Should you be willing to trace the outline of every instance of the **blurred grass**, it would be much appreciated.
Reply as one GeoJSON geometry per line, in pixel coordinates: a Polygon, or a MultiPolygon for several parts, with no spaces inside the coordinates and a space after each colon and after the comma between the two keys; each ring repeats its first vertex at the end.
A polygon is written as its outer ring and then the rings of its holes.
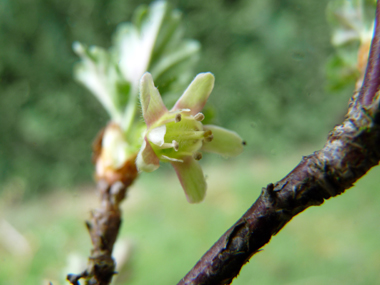
{"type": "MultiPolygon", "coordinates": [[[[205,201],[197,206],[188,204],[173,172],[161,169],[149,175],[143,175],[131,189],[122,210],[124,219],[119,240],[126,241],[130,248],[129,260],[121,270],[115,284],[176,284],[206,251],[246,210],[258,196],[262,187],[281,178],[293,168],[301,158],[300,153],[274,159],[232,160],[215,159],[213,164],[205,167],[209,188],[205,201]]],[[[380,284],[380,275],[378,270],[380,266],[380,230],[378,226],[380,198],[378,187],[379,168],[375,168],[342,196],[327,201],[320,207],[312,207],[292,220],[268,245],[247,264],[233,284],[314,284],[380,284]]],[[[22,201],[13,198],[11,191],[0,196],[1,217],[13,226],[29,242],[30,252],[10,252],[8,247],[4,246],[3,231],[0,246],[0,284],[47,284],[51,280],[54,285],[63,284],[69,261],[74,274],[79,272],[85,267],[73,268],[78,255],[85,259],[90,249],[90,241],[83,223],[91,209],[97,205],[97,198],[92,186],[84,186],[72,191],[58,190],[34,200],[22,201]]],[[[310,148],[301,152],[306,154],[314,150],[310,148]]]]}

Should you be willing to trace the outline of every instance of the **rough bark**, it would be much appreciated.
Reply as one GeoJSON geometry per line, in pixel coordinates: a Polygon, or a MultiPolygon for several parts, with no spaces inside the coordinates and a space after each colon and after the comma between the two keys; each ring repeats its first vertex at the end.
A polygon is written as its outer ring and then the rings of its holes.
{"type": "Polygon", "coordinates": [[[240,271],[244,264],[296,215],[311,206],[323,204],[324,200],[340,194],[350,187],[372,167],[378,164],[380,159],[380,110],[379,106],[380,100],[379,90],[380,80],[380,55],[379,2],[378,0],[376,14],[376,25],[363,85],[360,92],[355,94],[350,101],[347,115],[343,123],[337,126],[329,133],[327,141],[324,147],[310,155],[303,157],[302,161],[283,179],[275,183],[271,183],[262,189],[261,195],[251,207],[206,253],[195,266],[178,284],[183,285],[230,284],[240,271]]]}
{"type": "MultiPolygon", "coordinates": [[[[66,279],[74,285],[79,285],[79,279],[85,279],[85,284],[92,285],[107,285],[111,283],[112,278],[115,273],[115,262],[112,256],[112,250],[118,234],[121,223],[121,215],[120,204],[126,196],[127,189],[133,182],[137,176],[137,170],[135,164],[135,156],[126,162],[124,166],[117,171],[116,177],[123,177],[120,180],[112,182],[104,180],[99,180],[97,184],[101,203],[99,208],[92,211],[90,220],[85,222],[90,235],[93,246],[88,262],[88,268],[79,274],[68,274],[66,279]]],[[[94,155],[97,156],[97,150],[99,145],[101,145],[102,132],[94,144],[94,155]]]]}

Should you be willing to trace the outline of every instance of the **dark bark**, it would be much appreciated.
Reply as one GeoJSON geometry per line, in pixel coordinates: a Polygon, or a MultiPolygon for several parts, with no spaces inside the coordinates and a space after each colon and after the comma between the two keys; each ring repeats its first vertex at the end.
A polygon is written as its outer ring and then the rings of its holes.
{"type": "Polygon", "coordinates": [[[195,266],[178,284],[183,285],[230,284],[240,271],[242,266],[272,238],[288,222],[296,215],[312,205],[321,205],[325,200],[340,194],[350,187],[372,167],[378,164],[380,159],[380,112],[379,108],[380,98],[379,92],[380,80],[380,8],[380,2],[378,0],[376,14],[376,25],[363,85],[360,93],[356,93],[351,100],[346,118],[342,124],[335,127],[330,133],[324,147],[310,155],[303,157],[302,161],[283,179],[262,189],[261,195],[251,207],[211,248],[198,262],[195,266]]]}

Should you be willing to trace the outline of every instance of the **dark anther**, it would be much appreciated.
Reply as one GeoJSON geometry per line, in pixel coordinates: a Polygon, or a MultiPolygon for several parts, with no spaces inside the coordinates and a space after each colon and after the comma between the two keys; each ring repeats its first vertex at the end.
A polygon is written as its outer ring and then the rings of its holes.
{"type": "Polygon", "coordinates": [[[242,141],[242,145],[246,145],[247,144],[246,141],[242,141]]]}

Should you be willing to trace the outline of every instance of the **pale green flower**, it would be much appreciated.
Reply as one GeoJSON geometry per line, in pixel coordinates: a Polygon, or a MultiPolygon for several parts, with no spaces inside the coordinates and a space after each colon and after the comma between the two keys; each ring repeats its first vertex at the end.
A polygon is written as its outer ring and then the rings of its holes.
{"type": "Polygon", "coordinates": [[[170,162],[173,166],[190,203],[196,203],[203,200],[206,190],[206,184],[203,172],[197,160],[202,158],[201,151],[213,152],[226,157],[235,156],[241,153],[243,149],[243,141],[236,133],[213,125],[204,125],[200,122],[205,118],[201,112],[214,86],[214,76],[210,73],[202,73],[197,75],[170,111],[165,107],[160,94],[155,86],[150,73],[145,73],[140,82],[140,98],[143,115],[147,128],[141,148],[136,160],[136,164],[139,170],[149,172],[153,171],[159,167],[159,161],[170,162]]]}

